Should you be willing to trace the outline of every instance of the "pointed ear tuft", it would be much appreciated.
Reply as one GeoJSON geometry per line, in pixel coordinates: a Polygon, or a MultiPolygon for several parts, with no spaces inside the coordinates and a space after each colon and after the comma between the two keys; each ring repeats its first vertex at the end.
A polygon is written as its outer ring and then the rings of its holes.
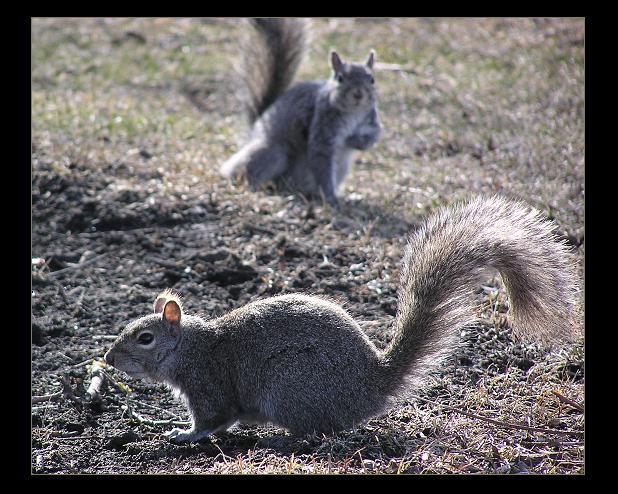
{"type": "Polygon", "coordinates": [[[168,300],[164,306],[162,315],[163,319],[169,323],[174,326],[178,326],[180,323],[182,315],[182,311],[180,305],[174,300],[168,300]]]}
{"type": "Polygon", "coordinates": [[[164,307],[167,300],[163,295],[164,294],[160,294],[155,301],[153,306],[154,312],[155,314],[160,313],[162,312],[164,307]]]}
{"type": "Polygon", "coordinates": [[[167,301],[172,300],[176,301],[176,302],[182,310],[182,303],[180,294],[168,288],[167,288],[158,295],[153,305],[154,313],[161,313],[167,301]]]}
{"type": "Polygon", "coordinates": [[[375,55],[375,50],[372,49],[366,62],[366,66],[370,69],[373,69],[373,67],[375,59],[376,53],[375,55]]]}
{"type": "Polygon", "coordinates": [[[343,62],[335,50],[331,50],[330,55],[331,66],[333,70],[337,73],[341,72],[343,68],[343,62]]]}

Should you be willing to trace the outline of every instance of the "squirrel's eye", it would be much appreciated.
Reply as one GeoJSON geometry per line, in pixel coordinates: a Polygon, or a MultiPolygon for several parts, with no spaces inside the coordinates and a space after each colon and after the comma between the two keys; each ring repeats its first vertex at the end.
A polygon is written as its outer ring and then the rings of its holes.
{"type": "Polygon", "coordinates": [[[341,74],[337,74],[337,80],[338,82],[342,82],[343,80],[343,76],[341,74]]]}
{"type": "Polygon", "coordinates": [[[373,84],[374,84],[375,81],[373,75],[370,80],[372,85],[373,84]]]}
{"type": "Polygon", "coordinates": [[[138,343],[146,345],[152,342],[154,338],[154,334],[147,332],[146,332],[139,335],[138,339],[138,343]]]}

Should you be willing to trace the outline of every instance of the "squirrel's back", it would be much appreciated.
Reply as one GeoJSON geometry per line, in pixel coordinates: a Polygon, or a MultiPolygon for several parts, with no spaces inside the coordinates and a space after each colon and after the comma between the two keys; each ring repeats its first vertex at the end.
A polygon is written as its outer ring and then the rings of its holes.
{"type": "Polygon", "coordinates": [[[243,384],[236,387],[243,406],[245,421],[271,422],[299,432],[340,430],[365,417],[376,415],[386,408],[389,402],[373,387],[378,369],[379,352],[354,320],[342,307],[326,298],[299,294],[286,294],[252,302],[208,323],[217,329],[219,335],[226,335],[235,358],[227,365],[235,367],[236,379],[243,384]]]}

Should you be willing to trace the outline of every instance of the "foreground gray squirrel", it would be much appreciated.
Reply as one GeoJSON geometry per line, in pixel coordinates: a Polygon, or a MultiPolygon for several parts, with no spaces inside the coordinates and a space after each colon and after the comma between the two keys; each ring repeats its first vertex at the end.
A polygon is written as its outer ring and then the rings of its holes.
{"type": "Polygon", "coordinates": [[[247,423],[271,423],[301,435],[315,431],[328,433],[354,427],[384,412],[409,390],[421,386],[424,378],[457,347],[461,329],[475,321],[473,294],[487,268],[496,268],[501,274],[509,296],[514,335],[550,345],[576,339],[580,332],[577,278],[573,254],[551,233],[555,225],[541,217],[539,212],[520,203],[496,197],[479,198],[440,209],[409,237],[400,273],[399,300],[392,342],[383,352],[378,350],[343,308],[327,299],[299,294],[282,295],[255,301],[209,321],[183,312],[179,296],[170,290],[163,291],[154,302],[154,313],[135,320],[124,329],[105,356],[106,363],[132,376],[163,382],[183,398],[192,416],[191,430],[174,429],[167,434],[173,442],[198,441],[239,421],[247,423]]]}
{"type": "Polygon", "coordinates": [[[321,196],[334,207],[338,205],[337,192],[349,172],[355,151],[368,149],[378,141],[382,130],[378,114],[373,72],[375,52],[371,51],[365,63],[345,63],[334,50],[330,55],[332,77],[326,81],[300,82],[289,88],[304,54],[306,41],[306,23],[300,19],[263,18],[248,20],[259,36],[243,47],[245,54],[240,74],[245,86],[245,111],[252,127],[248,142],[221,166],[221,173],[230,179],[246,179],[253,188],[269,182],[294,190],[309,196],[321,196]]]}

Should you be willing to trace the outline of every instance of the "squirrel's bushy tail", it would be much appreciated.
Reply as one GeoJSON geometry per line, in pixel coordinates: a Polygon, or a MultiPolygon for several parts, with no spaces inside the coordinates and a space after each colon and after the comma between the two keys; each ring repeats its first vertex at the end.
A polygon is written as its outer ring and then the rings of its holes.
{"type": "Polygon", "coordinates": [[[302,59],[306,47],[308,27],[307,21],[301,19],[279,18],[255,18],[248,21],[258,35],[246,36],[242,47],[243,53],[243,61],[238,72],[243,81],[246,93],[243,98],[246,113],[251,125],[264,112],[291,83],[302,59]]]}
{"type": "Polygon", "coordinates": [[[578,286],[574,258],[565,244],[559,241],[553,233],[554,224],[543,219],[538,211],[519,203],[497,197],[487,198],[479,197],[465,203],[443,208],[429,218],[421,228],[410,236],[402,263],[395,337],[380,359],[379,372],[384,393],[393,393],[409,381],[417,382],[449,353],[458,340],[460,328],[475,321],[473,295],[486,268],[495,268],[500,272],[508,293],[514,335],[547,344],[571,340],[578,335],[578,286]]]}

